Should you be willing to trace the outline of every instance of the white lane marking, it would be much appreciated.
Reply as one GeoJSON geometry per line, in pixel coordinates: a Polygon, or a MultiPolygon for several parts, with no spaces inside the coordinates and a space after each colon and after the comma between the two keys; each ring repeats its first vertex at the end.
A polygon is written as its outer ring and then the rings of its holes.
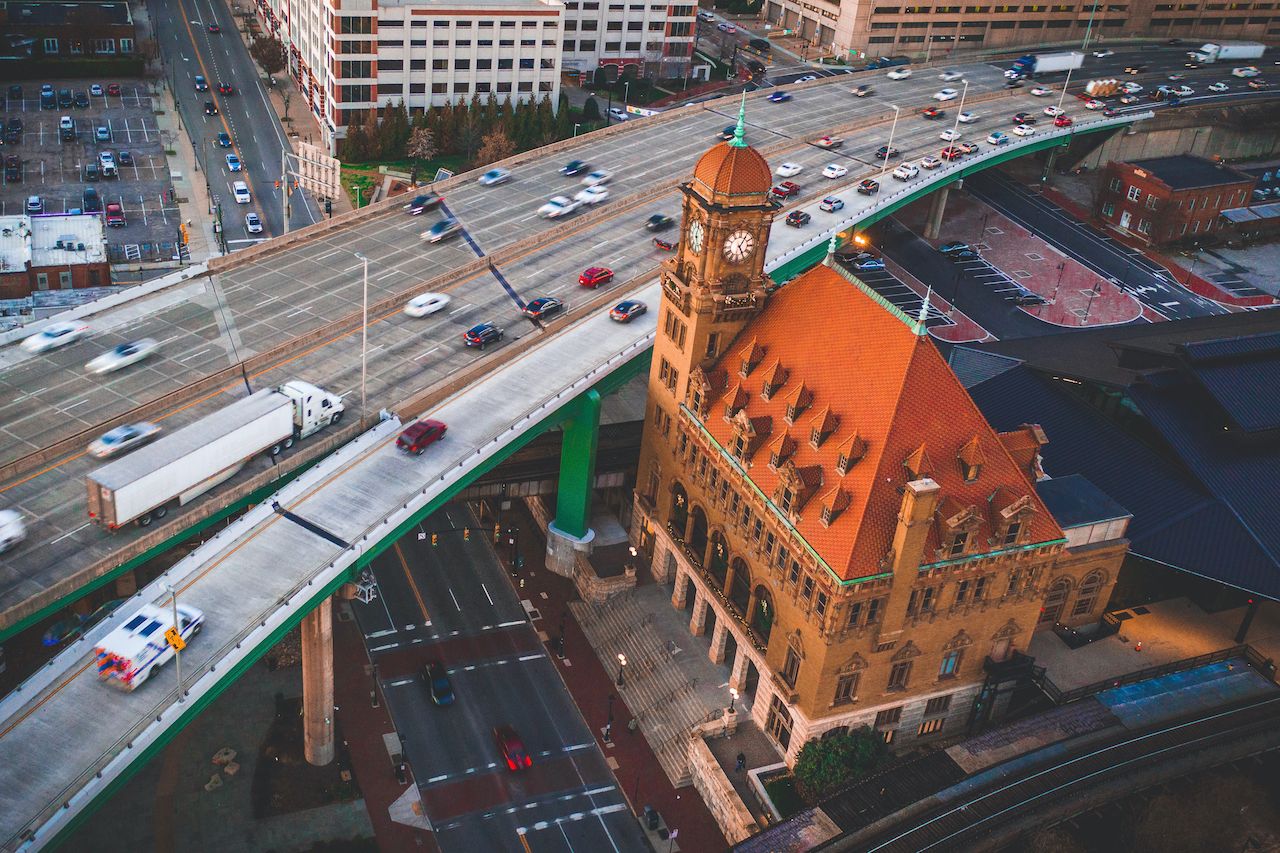
{"type": "Polygon", "coordinates": [[[391,644],[375,647],[369,649],[370,652],[376,652],[395,648],[399,647],[400,643],[393,643],[391,644]]]}
{"type": "Polygon", "coordinates": [[[451,587],[450,589],[450,595],[453,601],[458,612],[461,612],[461,608],[456,597],[451,587]]]}
{"type": "Polygon", "coordinates": [[[502,628],[516,626],[525,624],[525,620],[514,620],[516,621],[511,621],[500,623],[495,627],[502,628]]]}
{"type": "Polygon", "coordinates": [[[482,587],[490,604],[493,605],[494,603],[492,598],[488,590],[486,585],[482,582],[482,587]]]}
{"type": "Polygon", "coordinates": [[[414,359],[415,361],[419,361],[425,358],[441,348],[438,346],[433,347],[414,359]]]}
{"type": "Polygon", "coordinates": [[[71,536],[89,526],[91,524],[88,522],[58,537],[50,542],[49,544],[55,544],[71,536]]]}

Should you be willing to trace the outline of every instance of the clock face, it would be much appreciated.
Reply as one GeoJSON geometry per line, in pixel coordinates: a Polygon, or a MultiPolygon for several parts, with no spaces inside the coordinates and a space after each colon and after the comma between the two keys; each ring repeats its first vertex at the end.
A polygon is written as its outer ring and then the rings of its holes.
{"type": "Polygon", "coordinates": [[[690,224],[688,230],[688,244],[691,251],[695,253],[701,253],[705,234],[704,228],[700,220],[695,219],[690,224]]]}
{"type": "Polygon", "coordinates": [[[740,262],[746,259],[751,253],[754,247],[755,241],[751,234],[743,229],[733,233],[726,239],[723,250],[725,256],[729,261],[740,262]]]}

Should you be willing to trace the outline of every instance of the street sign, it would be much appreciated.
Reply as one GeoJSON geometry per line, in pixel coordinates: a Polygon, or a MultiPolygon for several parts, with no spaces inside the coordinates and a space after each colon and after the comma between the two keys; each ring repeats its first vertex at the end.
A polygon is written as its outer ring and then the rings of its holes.
{"type": "Polygon", "coordinates": [[[167,643],[177,651],[181,651],[185,649],[185,642],[176,627],[169,627],[164,634],[167,643]]]}
{"type": "Polygon", "coordinates": [[[307,143],[298,143],[296,178],[300,186],[316,196],[333,198],[341,195],[340,176],[341,162],[336,158],[329,156],[323,148],[307,143]]]}

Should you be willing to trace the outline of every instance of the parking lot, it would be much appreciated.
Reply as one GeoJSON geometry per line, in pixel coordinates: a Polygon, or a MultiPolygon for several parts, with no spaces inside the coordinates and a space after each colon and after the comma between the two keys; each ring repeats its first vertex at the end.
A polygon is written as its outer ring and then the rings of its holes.
{"type": "Polygon", "coordinates": [[[41,109],[41,82],[23,82],[21,97],[5,97],[3,120],[7,128],[15,118],[23,127],[15,145],[12,135],[0,151],[6,158],[14,154],[22,161],[17,181],[7,172],[0,193],[0,216],[28,213],[27,198],[38,195],[43,213],[61,213],[84,208],[84,189],[95,187],[103,205],[120,204],[125,224],[108,229],[109,254],[113,262],[168,259],[173,256],[178,237],[179,216],[166,161],[165,144],[157,124],[146,80],[105,81],[51,80],[55,93],[68,90],[80,98],[68,106],[41,109]],[[102,167],[102,154],[109,151],[117,169],[114,177],[102,167]],[[63,117],[71,119],[73,139],[64,140],[61,125],[63,117]]]}

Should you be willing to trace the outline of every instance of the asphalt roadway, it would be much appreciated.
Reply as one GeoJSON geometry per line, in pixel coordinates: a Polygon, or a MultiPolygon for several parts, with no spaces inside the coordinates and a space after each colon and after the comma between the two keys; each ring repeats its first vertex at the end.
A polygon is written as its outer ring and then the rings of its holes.
{"type": "MultiPolygon", "coordinates": [[[[673,120],[634,120],[635,130],[611,136],[585,135],[571,149],[521,165],[509,183],[494,188],[465,183],[449,191],[447,205],[465,226],[467,238],[427,245],[417,237],[439,214],[412,217],[393,209],[215,275],[196,279],[92,318],[93,337],[45,356],[31,356],[12,346],[0,351],[0,461],[7,462],[132,410],[143,403],[361,309],[361,251],[369,260],[369,299],[419,293],[430,279],[453,299],[447,310],[419,321],[394,310],[369,317],[369,411],[400,401],[484,357],[484,352],[464,348],[460,333],[477,322],[493,320],[507,326],[506,345],[527,334],[554,333],[556,321],[539,330],[518,314],[518,306],[537,295],[557,295],[572,303],[578,296],[577,273],[597,263],[614,268],[618,283],[652,271],[662,258],[642,224],[655,211],[678,216],[678,196],[673,190],[647,202],[629,203],[626,197],[662,183],[681,181],[737,112],[737,103],[724,99],[673,120]],[[535,211],[549,196],[579,189],[579,180],[558,175],[558,166],[577,158],[613,172],[607,218],[587,225],[540,219],[535,211]],[[147,362],[104,377],[86,378],[81,365],[111,345],[144,337],[161,341],[161,352],[147,362]],[[452,278],[449,272],[483,254],[498,252],[498,276],[484,271],[452,278]],[[502,248],[534,234],[545,240],[515,256],[502,248]]],[[[872,77],[878,94],[858,100],[847,91],[859,78],[845,75],[796,92],[791,103],[752,102],[748,110],[748,140],[757,147],[779,145],[772,162],[794,159],[812,169],[839,156],[852,163],[846,187],[862,177],[869,153],[889,136],[889,97],[904,110],[893,141],[907,159],[938,151],[940,125],[916,116],[942,83],[923,70],[904,82],[872,77]],[[869,124],[839,152],[826,152],[800,141],[861,119],[869,124]]],[[[133,528],[109,535],[87,524],[82,479],[95,463],[78,451],[49,461],[45,466],[0,484],[0,507],[20,509],[28,523],[28,542],[0,557],[0,626],[10,623],[9,610],[109,555],[138,534],[133,528]]],[[[360,335],[344,334],[317,342],[248,378],[256,389],[302,378],[344,395],[352,415],[360,396],[360,335]]],[[[231,397],[215,393],[157,418],[165,429],[175,429],[224,404],[231,397]]],[[[1023,89],[973,109],[994,118],[1045,105],[1023,89]]],[[[999,67],[979,65],[963,69],[971,76],[970,97],[999,86],[999,67]]],[[[815,176],[806,180],[801,205],[839,188],[815,176]]],[[[230,396],[244,393],[237,382],[223,389],[230,396]]],[[[798,239],[774,231],[778,244],[798,239]]]]}
{"type": "Polygon", "coordinates": [[[451,506],[441,510],[377,558],[372,567],[379,594],[371,603],[352,602],[358,621],[439,846],[442,851],[643,851],[648,849],[617,782],[586,723],[555,668],[493,550],[491,528],[482,528],[468,507],[451,506]],[[534,762],[521,772],[508,771],[491,732],[497,725],[513,725],[534,762]],[[420,673],[431,659],[445,663],[457,699],[452,706],[435,706],[420,673]]]}
{"type": "MultiPolygon", "coordinates": [[[[232,249],[284,233],[281,192],[274,187],[280,177],[282,152],[289,142],[267,95],[266,86],[239,33],[227,4],[218,0],[169,0],[146,4],[165,63],[165,76],[178,102],[182,125],[190,137],[213,203],[220,204],[226,237],[232,249]],[[251,190],[252,202],[246,205],[233,202],[231,187],[233,180],[244,180],[251,190]],[[261,216],[265,231],[260,235],[249,235],[244,228],[244,215],[252,210],[261,216]],[[244,165],[242,172],[229,172],[224,155],[235,151],[244,165]],[[234,142],[231,149],[219,147],[215,141],[219,132],[226,132],[234,142]],[[234,86],[233,96],[220,95],[216,89],[220,81],[234,86]],[[208,81],[209,91],[195,91],[195,77],[200,74],[208,81]],[[213,100],[220,114],[205,116],[204,104],[213,100]],[[222,32],[209,33],[208,24],[217,22],[222,32]]],[[[290,228],[297,229],[320,220],[324,215],[315,202],[299,192],[292,197],[290,228]]],[[[306,103],[298,103],[295,109],[305,113],[306,103]]]]}

